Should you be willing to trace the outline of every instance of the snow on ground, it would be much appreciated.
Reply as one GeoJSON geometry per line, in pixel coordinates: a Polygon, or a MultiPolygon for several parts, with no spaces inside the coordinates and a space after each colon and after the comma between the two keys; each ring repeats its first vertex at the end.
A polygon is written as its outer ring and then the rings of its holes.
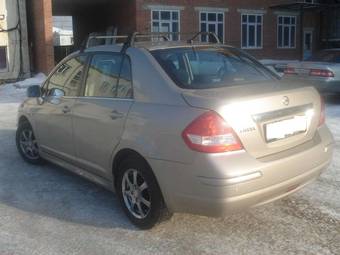
{"type": "Polygon", "coordinates": [[[17,153],[14,142],[15,136],[17,107],[25,96],[25,88],[32,84],[39,84],[45,79],[41,74],[32,79],[0,87],[0,254],[47,254],[201,254],[331,254],[340,255],[340,99],[327,99],[327,123],[334,135],[336,142],[333,164],[317,181],[291,196],[276,202],[245,212],[218,219],[182,214],[177,214],[170,220],[149,231],[139,231],[130,224],[122,212],[114,195],[99,187],[54,165],[32,166],[24,162],[17,153]]]}
{"type": "Polygon", "coordinates": [[[24,99],[26,94],[26,90],[29,86],[34,85],[41,85],[47,77],[44,74],[40,73],[33,77],[22,81],[17,81],[19,82],[5,84],[1,86],[0,87],[0,94],[1,102],[3,102],[7,100],[12,101],[19,101],[24,99]]]}

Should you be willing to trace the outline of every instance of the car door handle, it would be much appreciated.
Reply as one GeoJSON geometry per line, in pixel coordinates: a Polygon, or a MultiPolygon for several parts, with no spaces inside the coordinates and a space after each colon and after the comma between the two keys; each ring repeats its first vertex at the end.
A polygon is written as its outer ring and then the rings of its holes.
{"type": "Polygon", "coordinates": [[[64,106],[62,110],[63,113],[65,114],[70,112],[71,110],[69,106],[64,106]]]}
{"type": "Polygon", "coordinates": [[[116,119],[123,118],[124,114],[123,113],[116,110],[113,110],[110,115],[111,119],[115,120],[116,119]]]}

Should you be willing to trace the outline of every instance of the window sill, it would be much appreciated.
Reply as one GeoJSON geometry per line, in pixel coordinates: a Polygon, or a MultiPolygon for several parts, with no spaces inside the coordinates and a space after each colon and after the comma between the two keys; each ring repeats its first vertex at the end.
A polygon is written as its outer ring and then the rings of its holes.
{"type": "Polygon", "coordinates": [[[295,50],[298,48],[294,47],[277,47],[277,49],[282,50],[295,50]]]}
{"type": "Polygon", "coordinates": [[[246,50],[263,50],[263,47],[241,47],[241,49],[246,50]]]}

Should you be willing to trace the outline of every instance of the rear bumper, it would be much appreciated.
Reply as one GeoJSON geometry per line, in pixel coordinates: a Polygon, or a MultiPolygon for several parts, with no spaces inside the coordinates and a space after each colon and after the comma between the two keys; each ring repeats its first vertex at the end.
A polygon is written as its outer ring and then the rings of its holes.
{"type": "Polygon", "coordinates": [[[331,161],[333,149],[333,139],[327,127],[326,126],[319,128],[318,137],[314,144],[307,148],[301,147],[301,151],[281,158],[254,159],[245,152],[223,155],[201,155],[196,158],[194,164],[186,165],[178,163],[158,160],[149,160],[161,187],[165,201],[170,210],[174,212],[183,212],[211,216],[220,216],[264,204],[286,196],[298,190],[314,180],[327,168],[331,161]],[[238,179],[234,177],[249,175],[253,178],[246,180],[238,179]],[[260,173],[260,175],[250,175],[254,173],[260,173]]]}

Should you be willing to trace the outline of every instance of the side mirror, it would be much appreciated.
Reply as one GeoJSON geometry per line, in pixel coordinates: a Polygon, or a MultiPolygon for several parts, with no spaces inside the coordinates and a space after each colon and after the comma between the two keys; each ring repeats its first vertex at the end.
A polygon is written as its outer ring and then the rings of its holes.
{"type": "Polygon", "coordinates": [[[27,93],[27,97],[32,98],[36,98],[41,97],[41,87],[38,85],[33,85],[29,87],[28,86],[27,93]]]}
{"type": "Polygon", "coordinates": [[[49,93],[49,96],[57,98],[61,98],[61,97],[65,96],[65,91],[61,89],[56,88],[52,88],[49,93]]]}

